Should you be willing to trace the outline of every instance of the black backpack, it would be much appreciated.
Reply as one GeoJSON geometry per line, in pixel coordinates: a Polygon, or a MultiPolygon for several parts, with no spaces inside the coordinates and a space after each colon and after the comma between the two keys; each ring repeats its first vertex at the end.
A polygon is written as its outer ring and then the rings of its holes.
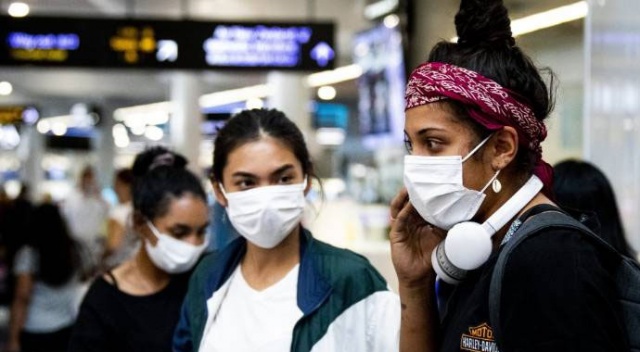
{"type": "Polygon", "coordinates": [[[595,243],[606,251],[613,253],[621,258],[620,265],[616,268],[615,282],[618,299],[622,308],[623,318],[631,352],[640,352],[640,265],[631,259],[618,253],[614,248],[585,226],[573,218],[563,212],[553,210],[539,213],[523,223],[514,235],[513,239],[506,243],[498,257],[491,280],[489,295],[489,310],[491,325],[498,340],[502,336],[499,325],[502,281],[507,262],[514,249],[522,242],[542,232],[541,230],[549,228],[565,228],[577,230],[588,236],[595,243]]]}

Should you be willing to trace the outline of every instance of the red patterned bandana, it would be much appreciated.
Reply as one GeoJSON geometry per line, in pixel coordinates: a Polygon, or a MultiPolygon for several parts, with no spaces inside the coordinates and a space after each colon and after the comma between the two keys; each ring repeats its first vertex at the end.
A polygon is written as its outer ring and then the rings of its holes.
{"type": "Polygon", "coordinates": [[[405,111],[411,108],[439,101],[449,99],[462,103],[465,107],[470,117],[486,128],[492,131],[498,130],[505,126],[510,126],[516,129],[522,146],[535,152],[538,156],[538,161],[534,172],[545,184],[547,190],[550,186],[552,181],[552,168],[542,160],[542,150],[540,144],[547,136],[546,126],[536,118],[531,108],[515,99],[509,91],[496,82],[473,71],[449,64],[434,62],[429,62],[421,65],[414,70],[410,76],[405,95],[406,106],[405,111]]]}

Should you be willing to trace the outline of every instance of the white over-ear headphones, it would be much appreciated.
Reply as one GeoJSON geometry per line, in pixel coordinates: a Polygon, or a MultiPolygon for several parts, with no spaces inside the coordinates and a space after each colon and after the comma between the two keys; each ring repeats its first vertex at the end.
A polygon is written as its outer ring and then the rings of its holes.
{"type": "Polygon", "coordinates": [[[431,257],[432,264],[437,276],[449,284],[456,284],[463,280],[466,275],[467,271],[473,270],[483,265],[492,253],[492,244],[491,237],[526,206],[538,193],[542,189],[543,185],[538,176],[532,175],[530,179],[504,204],[482,224],[470,221],[457,224],[449,230],[445,239],[433,251],[431,257]]]}

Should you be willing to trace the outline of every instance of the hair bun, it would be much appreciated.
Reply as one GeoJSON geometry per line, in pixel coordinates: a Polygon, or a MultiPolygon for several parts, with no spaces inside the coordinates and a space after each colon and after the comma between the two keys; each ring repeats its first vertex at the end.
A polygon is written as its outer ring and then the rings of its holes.
{"type": "Polygon", "coordinates": [[[499,46],[504,45],[510,47],[515,46],[515,40],[512,35],[511,27],[511,23],[508,15],[508,11],[504,5],[502,0],[461,0],[460,8],[455,17],[456,30],[459,38],[458,44],[462,46],[467,46],[471,47],[488,45],[493,46],[499,46]]]}
{"type": "Polygon", "coordinates": [[[173,152],[164,147],[157,146],[148,149],[138,155],[135,160],[132,169],[134,177],[140,177],[157,168],[164,166],[181,169],[185,168],[188,162],[186,158],[179,154],[173,152]]]}

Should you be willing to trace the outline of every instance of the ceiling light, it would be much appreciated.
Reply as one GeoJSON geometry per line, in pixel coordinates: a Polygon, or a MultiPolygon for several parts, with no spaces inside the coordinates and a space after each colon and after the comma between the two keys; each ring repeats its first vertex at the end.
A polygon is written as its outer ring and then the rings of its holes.
{"type": "Polygon", "coordinates": [[[258,98],[251,98],[247,100],[245,105],[247,110],[248,108],[249,110],[253,109],[260,109],[264,107],[264,102],[262,99],[258,98]]]}
{"type": "Polygon", "coordinates": [[[379,18],[387,14],[396,10],[399,4],[399,0],[382,0],[366,6],[364,10],[364,14],[367,19],[374,19],[379,18]]]}
{"type": "Polygon", "coordinates": [[[394,14],[390,14],[386,16],[385,17],[383,21],[384,26],[391,29],[392,28],[397,27],[400,21],[400,20],[398,15],[394,14]]]}
{"type": "Polygon", "coordinates": [[[6,96],[11,94],[13,90],[12,84],[6,81],[2,81],[1,83],[0,81],[0,95],[6,96]]]}
{"type": "Polygon", "coordinates": [[[258,85],[235,89],[218,92],[204,95],[199,98],[199,103],[201,108],[207,108],[224,105],[236,102],[246,101],[252,98],[264,98],[269,96],[271,92],[271,88],[267,85],[261,84],[263,85],[258,85]]]}
{"type": "Polygon", "coordinates": [[[51,128],[49,121],[43,119],[38,122],[36,126],[37,129],[41,134],[45,134],[49,132],[51,128]]]}
{"type": "MultiPolygon", "coordinates": [[[[512,36],[515,37],[562,24],[581,19],[586,17],[589,9],[587,1],[580,1],[575,3],[559,7],[546,11],[540,12],[535,14],[511,21],[512,36]]],[[[455,37],[450,40],[455,43],[459,38],[455,37]]]]}
{"type": "Polygon", "coordinates": [[[14,2],[9,5],[8,10],[8,14],[13,17],[24,17],[28,15],[30,10],[29,5],[25,3],[21,2],[14,2]]]}
{"type": "Polygon", "coordinates": [[[164,131],[160,128],[156,126],[147,126],[145,132],[145,137],[153,141],[157,141],[161,140],[164,136],[164,131]]]}
{"type": "Polygon", "coordinates": [[[335,88],[331,86],[323,86],[318,89],[317,94],[320,99],[325,100],[331,100],[335,98],[337,93],[335,88]]]}
{"type": "Polygon", "coordinates": [[[318,87],[337,83],[350,80],[356,79],[362,75],[362,68],[356,64],[340,67],[333,70],[324,71],[316,73],[310,74],[308,77],[308,85],[312,87],[318,87]]]}
{"type": "Polygon", "coordinates": [[[54,122],[51,126],[51,130],[55,136],[63,136],[67,131],[67,126],[65,123],[61,122],[54,122]]]}

